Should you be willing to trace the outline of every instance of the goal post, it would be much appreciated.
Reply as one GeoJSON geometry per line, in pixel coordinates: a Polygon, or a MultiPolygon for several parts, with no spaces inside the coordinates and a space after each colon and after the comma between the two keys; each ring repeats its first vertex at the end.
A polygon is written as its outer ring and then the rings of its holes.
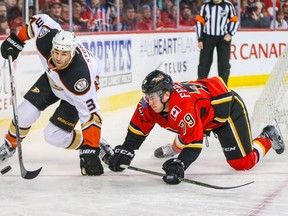
{"type": "Polygon", "coordinates": [[[260,95],[255,104],[252,115],[251,120],[251,126],[253,137],[257,137],[265,126],[272,123],[274,119],[278,122],[281,132],[283,136],[286,141],[288,140],[288,47],[287,45],[283,52],[276,62],[264,87],[260,95]]]}

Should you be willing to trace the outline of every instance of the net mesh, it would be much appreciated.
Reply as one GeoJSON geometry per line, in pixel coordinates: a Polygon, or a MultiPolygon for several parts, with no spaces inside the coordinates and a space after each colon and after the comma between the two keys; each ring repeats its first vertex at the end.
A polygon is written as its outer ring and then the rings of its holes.
{"type": "Polygon", "coordinates": [[[287,75],[288,67],[288,59],[287,61],[288,53],[288,47],[287,45],[282,54],[278,59],[264,87],[260,96],[257,100],[252,114],[251,122],[252,132],[254,137],[259,135],[265,126],[272,123],[274,119],[278,122],[280,128],[285,141],[288,142],[288,73],[287,75]]]}

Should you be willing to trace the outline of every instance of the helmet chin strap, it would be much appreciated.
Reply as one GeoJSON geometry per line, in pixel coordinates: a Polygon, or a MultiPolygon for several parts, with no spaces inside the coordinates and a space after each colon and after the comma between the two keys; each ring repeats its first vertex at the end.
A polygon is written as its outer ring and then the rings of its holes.
{"type": "Polygon", "coordinates": [[[164,110],[166,107],[166,105],[169,101],[170,99],[170,95],[167,101],[165,102],[162,101],[164,97],[164,95],[162,95],[162,99],[160,96],[161,102],[163,104],[163,108],[161,112],[164,112],[164,110]]]}

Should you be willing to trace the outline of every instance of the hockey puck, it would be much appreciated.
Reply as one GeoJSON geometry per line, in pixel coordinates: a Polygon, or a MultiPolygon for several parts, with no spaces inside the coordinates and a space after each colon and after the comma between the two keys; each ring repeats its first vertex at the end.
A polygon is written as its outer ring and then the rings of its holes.
{"type": "Polygon", "coordinates": [[[0,171],[2,175],[3,175],[10,171],[10,170],[13,168],[9,165],[5,167],[0,171]]]}

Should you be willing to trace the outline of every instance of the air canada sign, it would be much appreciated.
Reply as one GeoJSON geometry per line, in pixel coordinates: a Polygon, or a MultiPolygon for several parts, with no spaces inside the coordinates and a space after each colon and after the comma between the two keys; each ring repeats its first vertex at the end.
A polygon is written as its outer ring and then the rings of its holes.
{"type": "Polygon", "coordinates": [[[285,50],[286,44],[284,43],[242,43],[244,44],[240,44],[234,45],[236,44],[231,44],[231,59],[240,60],[262,59],[278,58],[283,52],[284,48],[285,50]]]}

